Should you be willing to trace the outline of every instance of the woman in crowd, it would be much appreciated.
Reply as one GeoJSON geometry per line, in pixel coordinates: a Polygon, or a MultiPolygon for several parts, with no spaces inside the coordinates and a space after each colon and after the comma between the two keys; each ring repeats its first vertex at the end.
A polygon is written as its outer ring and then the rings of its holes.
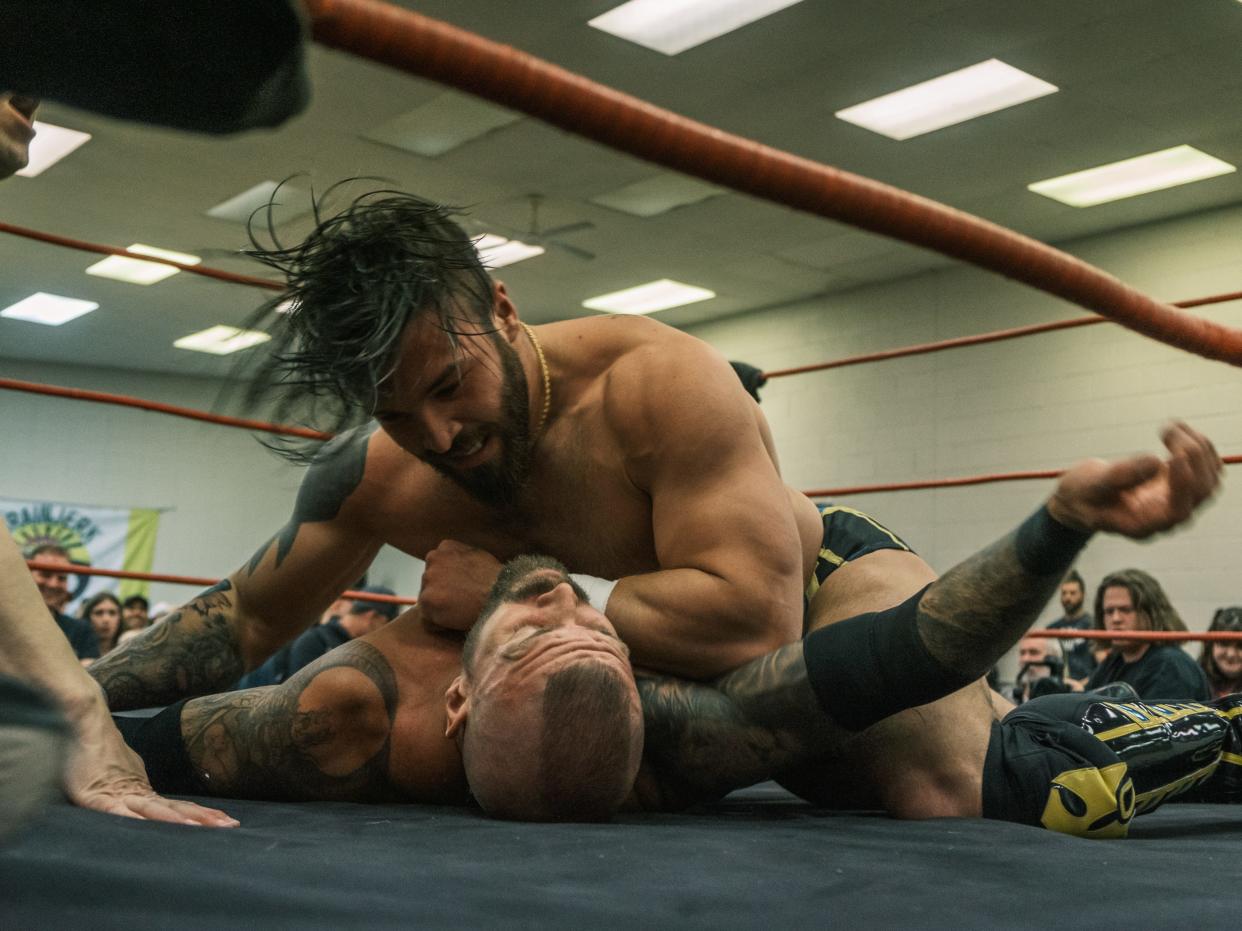
{"type": "MultiPolygon", "coordinates": [[[[1228,642],[1205,642],[1202,647],[1199,663],[1206,675],[1215,698],[1230,694],[1242,692],[1242,641],[1228,642]]],[[[1226,631],[1242,633],[1242,607],[1235,606],[1218,609],[1214,615],[1208,631],[1226,631]]]]}
{"type": "Polygon", "coordinates": [[[115,596],[108,592],[101,592],[90,598],[85,604],[83,610],[83,617],[89,621],[98,641],[100,656],[106,655],[116,646],[121,629],[121,604],[115,596]]]}

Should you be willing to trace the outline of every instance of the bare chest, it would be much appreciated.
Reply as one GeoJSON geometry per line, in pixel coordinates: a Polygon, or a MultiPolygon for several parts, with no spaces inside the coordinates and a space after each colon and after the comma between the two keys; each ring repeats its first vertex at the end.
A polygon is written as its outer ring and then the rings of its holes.
{"type": "Polygon", "coordinates": [[[486,550],[502,561],[527,552],[555,556],[572,570],[610,578],[657,569],[650,498],[630,481],[618,450],[562,439],[554,454],[539,457],[518,506],[507,513],[489,509],[451,482],[418,463],[411,464],[419,473],[386,489],[380,531],[386,542],[420,559],[443,540],[452,539],[486,550]]]}

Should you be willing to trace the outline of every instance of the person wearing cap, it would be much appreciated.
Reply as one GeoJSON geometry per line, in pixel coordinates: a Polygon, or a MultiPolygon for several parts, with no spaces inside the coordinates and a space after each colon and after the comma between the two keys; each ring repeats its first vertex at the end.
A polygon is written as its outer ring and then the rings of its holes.
{"type": "MultiPolygon", "coordinates": [[[[278,684],[334,648],[378,629],[396,617],[398,613],[398,605],[380,600],[354,599],[344,614],[312,627],[274,654],[263,664],[240,679],[234,688],[241,689],[278,684]]],[[[363,586],[358,592],[371,595],[394,596],[396,592],[384,586],[363,586]]]]}

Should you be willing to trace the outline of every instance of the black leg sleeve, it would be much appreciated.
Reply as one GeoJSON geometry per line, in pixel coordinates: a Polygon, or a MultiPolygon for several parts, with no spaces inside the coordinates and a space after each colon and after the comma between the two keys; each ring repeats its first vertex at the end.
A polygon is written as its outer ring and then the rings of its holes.
{"type": "Polygon", "coordinates": [[[802,641],[810,681],[825,712],[839,725],[857,732],[893,714],[940,699],[974,681],[942,665],[927,650],[917,628],[917,607],[925,589],[890,610],[862,615],[814,631],[802,641]]]}
{"type": "Polygon", "coordinates": [[[167,707],[153,717],[136,717],[114,714],[113,719],[126,742],[142,759],[152,786],[157,792],[176,794],[204,794],[206,788],[197,775],[182,738],[180,723],[183,708],[187,700],[183,700],[167,707]]]}

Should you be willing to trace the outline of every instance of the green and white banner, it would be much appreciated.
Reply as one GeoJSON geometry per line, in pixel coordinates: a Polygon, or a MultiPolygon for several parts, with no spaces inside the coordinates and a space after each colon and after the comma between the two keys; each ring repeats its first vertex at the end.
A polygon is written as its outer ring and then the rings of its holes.
{"type": "MultiPolygon", "coordinates": [[[[152,565],[160,512],[153,509],[125,509],[65,504],[55,502],[0,498],[0,510],[11,533],[21,550],[42,543],[55,543],[67,549],[71,561],[84,566],[149,573],[152,565]]],[[[73,574],[70,578],[71,605],[100,591],[110,590],[123,599],[134,594],[148,595],[149,582],[73,574]]]]}

